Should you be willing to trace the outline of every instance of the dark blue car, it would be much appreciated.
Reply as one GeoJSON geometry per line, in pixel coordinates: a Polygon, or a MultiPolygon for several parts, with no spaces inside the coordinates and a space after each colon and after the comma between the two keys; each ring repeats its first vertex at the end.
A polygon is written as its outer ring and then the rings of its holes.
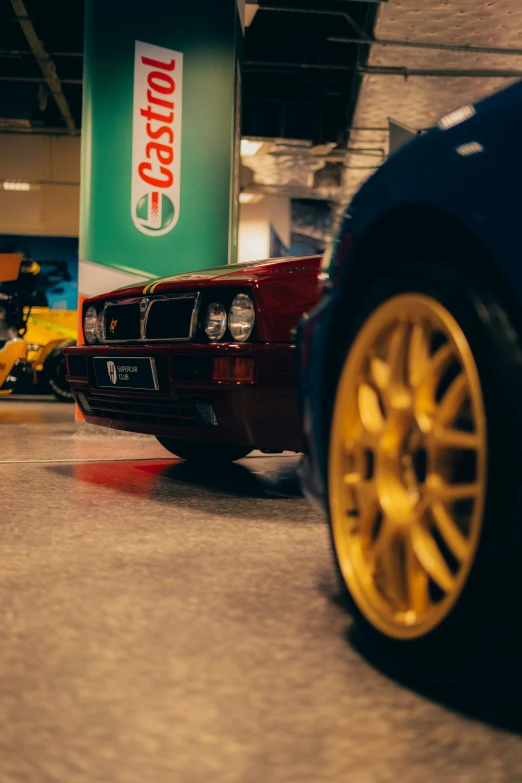
{"type": "Polygon", "coordinates": [[[522,516],[520,512],[522,448],[522,82],[477,104],[461,107],[440,120],[437,126],[396,152],[361,189],[344,213],[335,241],[323,260],[321,303],[300,323],[299,335],[305,450],[301,471],[305,490],[328,513],[339,580],[356,623],[359,641],[380,665],[421,678],[459,678],[483,665],[513,629],[521,600],[522,516]]]}

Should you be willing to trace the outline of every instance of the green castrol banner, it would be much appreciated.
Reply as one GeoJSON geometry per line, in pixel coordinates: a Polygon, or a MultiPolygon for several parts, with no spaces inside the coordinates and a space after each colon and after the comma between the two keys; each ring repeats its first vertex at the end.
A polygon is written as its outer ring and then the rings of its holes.
{"type": "Polygon", "coordinates": [[[86,5],[80,228],[80,295],[88,296],[137,281],[234,262],[237,257],[237,231],[238,209],[240,64],[243,34],[236,0],[151,0],[140,5],[123,0],[87,0],[86,5]]]}

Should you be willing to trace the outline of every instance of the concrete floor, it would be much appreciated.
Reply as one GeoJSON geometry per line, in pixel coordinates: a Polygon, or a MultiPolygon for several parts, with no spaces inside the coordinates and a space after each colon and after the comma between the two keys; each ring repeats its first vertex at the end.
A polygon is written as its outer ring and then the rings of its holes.
{"type": "Polygon", "coordinates": [[[419,694],[390,681],[370,667],[348,641],[349,619],[336,603],[326,528],[318,513],[300,496],[295,476],[296,458],[254,455],[210,477],[198,477],[183,463],[171,459],[153,439],[75,435],[72,406],[47,401],[4,399],[0,403],[2,505],[0,591],[0,783],[323,783],[334,781],[361,783],[493,783],[522,780],[522,691],[515,672],[469,693],[419,694]]]}

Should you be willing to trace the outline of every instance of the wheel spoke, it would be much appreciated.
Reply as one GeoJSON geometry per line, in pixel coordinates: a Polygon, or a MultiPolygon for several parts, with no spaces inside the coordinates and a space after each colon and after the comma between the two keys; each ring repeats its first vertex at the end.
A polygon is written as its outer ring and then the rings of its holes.
{"type": "Polygon", "coordinates": [[[429,337],[425,325],[418,323],[414,323],[411,330],[409,348],[408,367],[409,365],[409,378],[411,385],[416,386],[422,378],[429,359],[429,337]]]}
{"type": "Polygon", "coordinates": [[[390,540],[388,545],[383,551],[382,561],[384,582],[390,597],[394,598],[398,605],[403,609],[407,604],[407,590],[403,556],[403,540],[394,535],[390,540]]]}
{"type": "Polygon", "coordinates": [[[407,593],[403,559],[401,557],[401,549],[403,545],[403,541],[397,534],[390,523],[385,519],[373,548],[374,565],[379,583],[387,596],[403,608],[407,601],[407,593]]]}
{"type": "Polygon", "coordinates": [[[365,480],[359,472],[351,472],[344,475],[344,483],[346,487],[353,489],[356,495],[358,530],[362,533],[370,537],[379,508],[377,488],[374,480],[365,480]]]}
{"type": "Polygon", "coordinates": [[[390,365],[382,359],[378,357],[373,357],[370,362],[370,377],[374,384],[382,391],[386,390],[388,388],[390,381],[390,365]]]}
{"type": "Polygon", "coordinates": [[[428,477],[427,484],[429,493],[428,497],[432,500],[439,500],[443,502],[449,502],[464,499],[472,499],[480,495],[481,489],[480,482],[461,484],[449,484],[441,480],[437,476],[434,481],[432,477],[428,477]]]}
{"type": "Polygon", "coordinates": [[[360,418],[365,429],[372,434],[377,434],[381,432],[384,426],[384,417],[381,408],[377,391],[368,384],[364,383],[360,385],[358,392],[358,399],[360,418]]]}
{"type": "Polygon", "coordinates": [[[390,370],[390,380],[393,385],[402,387],[405,383],[406,373],[406,361],[408,353],[409,342],[407,338],[409,329],[409,323],[402,321],[397,324],[389,339],[387,354],[387,360],[390,370]]]}
{"type": "Polygon", "coordinates": [[[443,374],[448,368],[451,362],[454,358],[454,353],[451,345],[448,343],[439,348],[426,364],[422,380],[422,385],[427,385],[430,389],[434,390],[437,386],[443,374]]]}
{"type": "Polygon", "coordinates": [[[456,522],[447,509],[442,503],[438,502],[431,505],[431,515],[438,531],[453,554],[462,563],[469,553],[469,546],[468,542],[458,527],[456,522]]]}
{"type": "Polygon", "coordinates": [[[429,576],[444,592],[448,593],[452,591],[454,586],[454,578],[435,541],[427,531],[419,527],[412,530],[412,544],[415,554],[423,568],[429,576]]]}
{"type": "Polygon", "coordinates": [[[466,450],[477,450],[480,446],[480,438],[478,434],[474,432],[468,432],[452,428],[440,427],[442,428],[434,427],[433,434],[435,444],[442,447],[466,450]]]}
{"type": "Polygon", "coordinates": [[[360,513],[359,522],[361,533],[369,537],[371,536],[376,518],[380,508],[375,482],[370,481],[361,483],[358,489],[358,495],[360,506],[360,513]]]}
{"type": "Polygon", "coordinates": [[[415,553],[410,539],[406,541],[405,557],[406,579],[408,600],[408,604],[411,609],[418,614],[425,612],[430,602],[428,589],[429,585],[428,575],[422,566],[415,553]]]}
{"type": "Polygon", "coordinates": [[[468,394],[468,383],[465,375],[462,371],[452,382],[439,405],[437,413],[437,419],[442,425],[446,426],[453,423],[457,417],[468,394]]]}

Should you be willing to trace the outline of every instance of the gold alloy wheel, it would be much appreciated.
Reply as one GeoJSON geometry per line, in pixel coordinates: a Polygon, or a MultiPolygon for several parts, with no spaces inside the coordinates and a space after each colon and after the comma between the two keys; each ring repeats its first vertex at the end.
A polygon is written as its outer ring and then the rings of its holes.
{"type": "Polygon", "coordinates": [[[457,321],[439,302],[427,296],[413,293],[395,296],[378,307],[362,326],[348,354],[338,384],[331,431],[329,461],[329,500],[334,544],[343,576],[357,607],[376,629],[394,639],[419,639],[442,622],[461,593],[474,559],[481,531],[486,484],[486,420],[480,379],[470,347],[457,321]]]}

